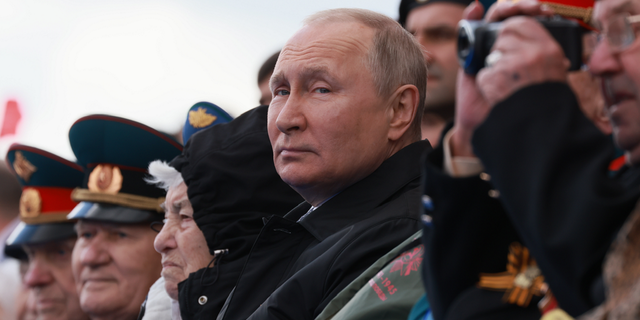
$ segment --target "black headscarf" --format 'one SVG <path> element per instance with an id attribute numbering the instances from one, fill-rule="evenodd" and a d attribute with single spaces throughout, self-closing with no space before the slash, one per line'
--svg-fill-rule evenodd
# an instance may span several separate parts
<path id="1" fill-rule="evenodd" d="M 218 249 L 230 249 L 223 261 L 232 261 L 247 255 L 263 225 L 262 218 L 274 215 L 282 216 L 303 201 L 302 197 L 281 180 L 274 167 L 272 149 L 267 133 L 267 106 L 260 106 L 243 114 L 229 123 L 216 125 L 195 134 L 190 138 L 181 155 L 172 160 L 170 165 L 180 171 L 188 188 L 188 196 L 194 209 L 194 219 L 204 234 L 211 254 Z"/>

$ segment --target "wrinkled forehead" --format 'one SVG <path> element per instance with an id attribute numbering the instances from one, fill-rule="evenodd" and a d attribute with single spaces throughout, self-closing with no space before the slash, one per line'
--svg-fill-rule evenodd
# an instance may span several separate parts
<path id="1" fill-rule="evenodd" d="M 73 247 L 76 241 L 76 237 L 66 239 L 51 241 L 43 243 L 31 244 L 26 244 L 22 247 L 27 251 L 43 251 L 48 252 L 56 248 L 65 247 Z"/>
<path id="2" fill-rule="evenodd" d="M 360 54 L 367 54 L 373 40 L 374 30 L 358 22 L 316 22 L 305 26 L 298 31 L 286 44 L 281 51 L 278 63 L 279 64 L 283 61 L 310 58 L 317 54 L 325 54 L 332 50 L 339 58 L 342 53 L 346 57 L 347 55 Z"/>
<path id="3" fill-rule="evenodd" d="M 131 227 L 139 225 L 137 224 L 125 224 L 110 222 L 95 220 L 84 219 L 80 219 L 76 222 L 75 229 L 82 228 L 93 228 L 98 229 L 111 230 L 118 229 L 124 227 Z"/>
<path id="4" fill-rule="evenodd" d="M 601 23 L 605 21 L 614 15 L 622 13 L 630 13 L 631 15 L 640 14 L 640 0 L 596 0 L 594 6 L 593 19 L 597 22 Z"/>
<path id="5" fill-rule="evenodd" d="M 187 197 L 188 187 L 184 181 L 182 181 L 182 182 L 176 185 L 172 186 L 170 186 L 167 192 L 166 200 L 164 201 L 169 202 L 170 202 L 178 200 Z"/>

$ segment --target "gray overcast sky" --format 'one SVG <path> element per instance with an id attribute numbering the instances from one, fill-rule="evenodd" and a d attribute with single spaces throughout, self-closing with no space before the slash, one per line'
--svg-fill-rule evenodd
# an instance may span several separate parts
<path id="1" fill-rule="evenodd" d="M 132 119 L 168 132 L 177 131 L 185 120 L 188 107 L 199 101 L 209 101 L 217 104 L 235 116 L 257 105 L 259 94 L 256 83 L 257 70 L 265 59 L 280 48 L 299 27 L 306 16 L 324 9 L 344 7 L 366 8 L 396 18 L 400 0 L 383 1 L 359 0 L 291 1 L 275 0 L 221 1 L 113 0 L 109 1 L 51 0 L 0 0 L 0 112 L 8 100 L 17 99 L 24 114 L 17 135 L 0 138 L 0 153 L 3 158 L 10 144 L 16 142 L 38 147 L 71 159 L 75 158 L 68 144 L 68 129 L 77 118 L 94 113 L 110 114 Z"/>

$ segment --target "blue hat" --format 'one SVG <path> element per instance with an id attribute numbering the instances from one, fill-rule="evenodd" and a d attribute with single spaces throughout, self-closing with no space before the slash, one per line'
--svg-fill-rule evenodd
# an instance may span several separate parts
<path id="1" fill-rule="evenodd" d="M 217 105 L 207 102 L 199 102 L 190 108 L 183 130 L 183 143 L 186 144 L 190 137 L 195 133 L 206 128 L 219 124 L 230 122 L 233 118 L 225 111 Z"/>
<path id="2" fill-rule="evenodd" d="M 6 159 L 8 165 L 16 176 L 23 188 L 20 204 L 20 216 L 21 222 L 12 233 L 7 241 L 5 251 L 7 255 L 18 258 L 22 256 L 21 246 L 27 244 L 36 244 L 67 239 L 76 235 L 72 224 L 66 218 L 67 214 L 78 204 L 71 199 L 71 192 L 77 187 L 81 186 L 84 176 L 84 171 L 81 166 L 50 153 L 36 148 L 18 144 L 14 144 L 9 149 Z"/>
<path id="3" fill-rule="evenodd" d="M 147 170 L 149 163 L 157 159 L 169 161 L 181 153 L 182 147 L 177 141 L 165 134 L 137 122 L 117 117 L 105 115 L 90 115 L 77 120 L 72 126 L 69 133 L 70 144 L 79 164 L 85 167 L 85 175 L 82 187 L 75 190 L 72 195 L 73 200 L 82 201 L 69 215 L 67 219 L 89 219 L 120 223 L 134 223 L 163 219 L 161 205 L 164 201 L 165 191 L 143 181 L 149 175 Z"/>

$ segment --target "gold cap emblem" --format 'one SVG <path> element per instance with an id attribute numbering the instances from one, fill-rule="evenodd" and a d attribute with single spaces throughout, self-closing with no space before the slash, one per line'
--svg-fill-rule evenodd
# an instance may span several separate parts
<path id="1" fill-rule="evenodd" d="M 88 189 L 93 192 L 112 194 L 117 194 L 122 187 L 123 177 L 120 170 L 117 166 L 103 165 L 99 165 L 94 168 L 89 177 L 88 185 Z"/>
<path id="2" fill-rule="evenodd" d="M 29 182 L 31 175 L 38 169 L 34 165 L 29 162 L 24 156 L 21 151 L 16 151 L 15 156 L 15 160 L 13 164 L 13 168 L 17 175 L 21 177 L 25 182 Z"/>
<path id="3" fill-rule="evenodd" d="M 195 128 L 203 128 L 209 125 L 214 122 L 217 118 L 216 116 L 212 115 L 206 113 L 206 108 L 200 107 L 196 110 L 189 111 L 189 123 Z"/>
<path id="4" fill-rule="evenodd" d="M 417 3 L 425 3 L 429 1 L 430 0 L 416 0 Z"/>
<path id="5" fill-rule="evenodd" d="M 39 216 L 41 212 L 41 207 L 42 201 L 39 192 L 35 189 L 31 188 L 27 188 L 23 190 L 21 197 L 19 208 L 21 217 L 26 218 L 33 218 Z"/>

